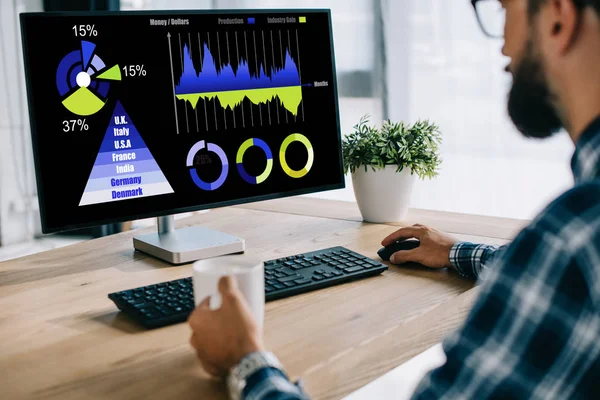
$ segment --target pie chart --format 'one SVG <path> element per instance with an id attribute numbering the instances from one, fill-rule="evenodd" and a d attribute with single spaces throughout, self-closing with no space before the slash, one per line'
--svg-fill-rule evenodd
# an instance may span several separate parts
<path id="1" fill-rule="evenodd" d="M 62 103 L 65 108 L 74 114 L 82 116 L 88 116 L 96 113 L 102 109 L 106 103 L 111 81 L 121 81 L 121 71 L 118 64 L 108 68 L 105 63 L 96 52 L 96 45 L 88 41 L 81 41 L 80 48 L 70 52 L 60 61 L 56 75 L 56 83 L 58 91 L 62 99 Z"/>

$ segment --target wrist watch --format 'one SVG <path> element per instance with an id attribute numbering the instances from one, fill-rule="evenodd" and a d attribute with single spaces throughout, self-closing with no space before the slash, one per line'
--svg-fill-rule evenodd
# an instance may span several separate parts
<path id="1" fill-rule="evenodd" d="M 283 366 L 275 355 L 270 352 L 261 351 L 248 354 L 240 361 L 240 363 L 231 368 L 226 380 L 229 393 L 232 400 L 240 400 L 244 389 L 247 383 L 247 379 L 255 372 L 263 368 L 276 368 L 283 371 Z"/>

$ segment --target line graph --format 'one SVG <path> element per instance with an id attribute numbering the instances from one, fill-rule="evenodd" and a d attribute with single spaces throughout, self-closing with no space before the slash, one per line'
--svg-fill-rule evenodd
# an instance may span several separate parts
<path id="1" fill-rule="evenodd" d="M 179 119 L 185 119 L 184 129 L 189 133 L 195 127 L 199 131 L 226 129 L 240 125 L 244 127 L 280 124 L 304 119 L 303 88 L 301 72 L 298 32 L 286 30 L 261 30 L 257 31 L 234 31 L 178 34 L 174 46 L 168 34 L 175 110 L 180 117 L 176 119 L 178 134 L 180 129 Z"/>

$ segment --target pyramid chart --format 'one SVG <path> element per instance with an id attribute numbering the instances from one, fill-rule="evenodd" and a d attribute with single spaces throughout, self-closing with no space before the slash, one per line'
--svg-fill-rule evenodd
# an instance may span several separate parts
<path id="1" fill-rule="evenodd" d="M 81 206 L 102 203 L 173 193 L 174 191 L 120 102 L 117 102 L 111 119 L 79 205 Z"/>

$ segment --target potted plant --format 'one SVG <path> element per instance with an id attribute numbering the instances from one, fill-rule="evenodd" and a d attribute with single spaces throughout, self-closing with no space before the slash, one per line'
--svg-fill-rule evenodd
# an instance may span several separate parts
<path id="1" fill-rule="evenodd" d="M 441 142 L 441 134 L 436 124 L 420 120 L 412 125 L 407 125 L 403 122 L 384 121 L 379 129 L 368 124 L 368 116 L 364 116 L 349 135 L 343 139 L 342 147 L 345 172 L 351 172 L 355 195 L 363 219 L 368 222 L 381 223 L 402 221 L 406 217 L 415 178 L 430 179 L 438 175 L 438 168 L 442 161 L 439 154 L 439 146 Z"/>

